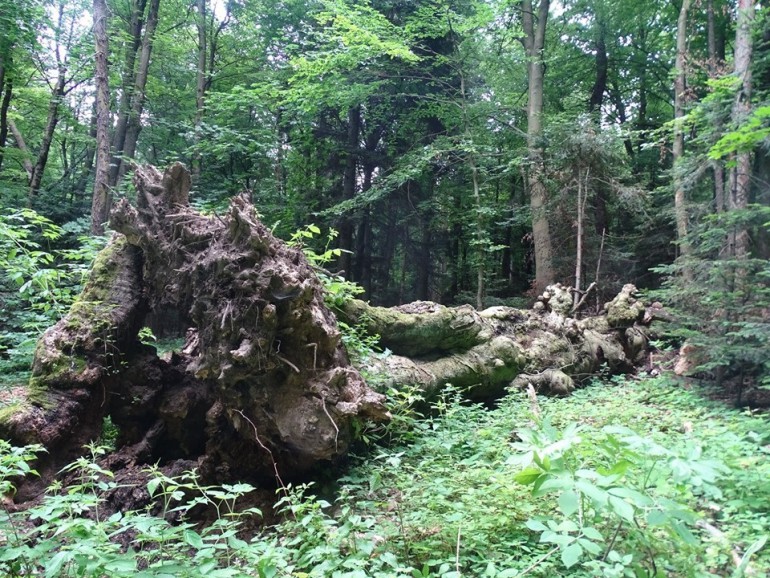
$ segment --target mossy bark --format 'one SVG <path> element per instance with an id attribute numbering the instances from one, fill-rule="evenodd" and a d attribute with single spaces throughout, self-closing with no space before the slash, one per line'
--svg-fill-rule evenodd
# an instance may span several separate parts
<path id="1" fill-rule="evenodd" d="M 421 302 L 391 309 L 372 307 L 361 301 L 350 302 L 341 313 L 347 323 L 361 323 L 369 332 L 381 335 L 381 343 L 393 353 L 375 362 L 383 387 L 417 386 L 429 397 L 435 396 L 447 383 L 464 390 L 468 398 L 482 400 L 501 396 L 509 387 L 526 387 L 530 382 L 538 391 L 560 395 L 569 394 L 580 381 L 592 376 L 603 367 L 610 372 L 629 371 L 642 360 L 648 344 L 648 326 L 653 317 L 640 300 L 633 285 L 627 285 L 615 299 L 605 305 L 604 316 L 576 320 L 568 315 L 572 305 L 568 288 L 560 285 L 548 286 L 531 311 L 497 306 L 478 312 L 467 306 L 449 308 L 429 302 Z"/>

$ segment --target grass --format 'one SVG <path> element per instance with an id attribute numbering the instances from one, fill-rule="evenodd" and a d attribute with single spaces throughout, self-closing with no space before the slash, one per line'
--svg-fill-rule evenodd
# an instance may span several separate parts
<path id="1" fill-rule="evenodd" d="M 83 509 L 93 511 L 98 505 L 99 483 L 79 487 L 83 508 L 72 509 L 73 492 L 52 494 L 36 509 L 14 516 L 41 519 L 41 510 L 50 513 L 27 540 L 16 544 L 6 521 L 6 543 L 0 546 L 0 569 L 10 576 L 43 575 L 56 555 L 57 576 L 227 576 L 357 578 L 423 577 L 602 576 L 764 576 L 770 574 L 770 553 L 761 540 L 770 530 L 770 425 L 767 415 L 731 409 L 666 376 L 653 379 L 616 379 L 579 390 L 569 398 L 539 398 L 535 407 L 523 392 L 512 392 L 493 409 L 467 404 L 450 387 L 429 418 L 401 414 L 398 432 L 379 432 L 382 443 L 361 447 L 331 491 L 309 486 L 287 487 L 278 495 L 283 521 L 246 541 L 234 535 L 244 513 L 224 513 L 220 523 L 205 530 L 186 524 L 171 524 L 141 511 L 78 526 L 79 538 L 64 538 L 55 528 L 76 523 Z M 603 504 L 580 493 L 580 507 L 570 505 L 573 481 L 591 479 L 600 490 L 626 497 Z M 156 482 L 169 507 L 185 507 L 184 485 L 195 483 L 193 473 L 185 480 Z M 199 490 L 209 500 L 230 500 L 247 486 Z M 110 547 L 110 536 L 136 533 L 131 549 Z M 525 464 L 528 449 L 541 465 Z M 69 506 L 55 508 L 56 501 L 67 498 Z M 540 475 L 541 484 L 522 470 Z M 76 557 L 86 544 L 87 555 Z M 83 461 L 84 471 L 95 471 Z"/>

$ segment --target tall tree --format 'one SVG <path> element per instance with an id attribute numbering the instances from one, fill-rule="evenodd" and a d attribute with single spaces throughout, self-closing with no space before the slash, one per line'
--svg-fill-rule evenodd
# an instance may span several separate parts
<path id="1" fill-rule="evenodd" d="M 141 119 L 146 97 L 146 90 L 152 51 L 159 15 L 160 0 L 136 0 L 132 0 L 131 15 L 129 26 L 130 38 L 126 45 L 125 67 L 123 76 L 120 108 L 112 141 L 113 157 L 110 169 L 109 185 L 115 187 L 127 170 L 128 160 L 134 156 L 141 125 Z"/>
<path id="2" fill-rule="evenodd" d="M 108 13 L 106 0 L 93 0 L 95 56 L 96 119 L 96 127 L 97 155 L 91 216 L 91 231 L 95 234 L 104 234 L 104 226 L 108 219 L 109 215 L 111 196 L 109 184 L 110 158 L 109 130 L 110 120 L 109 80 L 108 75 L 108 48 L 107 25 Z"/>
<path id="3" fill-rule="evenodd" d="M 28 205 L 32 205 L 40 190 L 57 126 L 60 120 L 64 98 L 85 80 L 79 73 L 79 66 L 73 66 L 73 52 L 78 39 L 78 22 L 80 14 L 76 7 L 64 0 L 59 0 L 56 7 L 56 19 L 52 25 L 53 45 L 51 49 L 55 65 L 56 76 L 55 80 L 45 79 L 51 90 L 47 111 L 47 117 L 37 155 L 29 181 Z M 38 56 L 37 66 L 42 72 L 49 68 L 48 61 L 51 55 L 44 53 Z"/>
<path id="4" fill-rule="evenodd" d="M 196 0 L 197 12 L 197 32 L 198 38 L 196 88 L 196 103 L 194 125 L 194 146 L 195 150 L 192 163 L 192 177 L 194 185 L 199 182 L 202 169 L 202 154 L 200 150 L 201 133 L 205 102 L 205 97 L 207 86 L 207 63 L 208 59 L 207 38 L 207 0 Z"/>
<path id="5" fill-rule="evenodd" d="M 690 0 L 682 0 L 677 25 L 674 96 L 674 125 L 673 146 L 674 184 L 674 202 L 677 236 L 680 253 L 685 257 L 691 252 L 687 241 L 688 221 L 684 184 L 680 166 L 684 155 L 684 130 L 682 124 L 685 114 L 686 91 L 687 29 L 688 13 L 690 5 Z M 685 275 L 689 277 L 688 268 L 684 268 Z"/>
<path id="6" fill-rule="evenodd" d="M 708 70 L 709 78 L 714 79 L 719 75 L 721 67 L 723 63 L 723 54 L 720 54 L 718 46 L 717 24 L 716 23 L 717 17 L 714 4 L 715 0 L 708 0 L 707 7 L 707 36 L 708 58 Z M 712 165 L 714 188 L 714 203 L 716 212 L 722 212 L 725 207 L 725 182 L 724 165 L 721 160 L 713 160 Z M 719 44 L 724 51 L 724 44 L 723 42 Z"/>
<path id="7" fill-rule="evenodd" d="M 753 48 L 752 27 L 755 14 L 755 0 L 739 0 L 734 52 L 734 74 L 738 85 L 732 108 L 731 119 L 736 127 L 745 122 L 751 113 L 752 77 L 751 69 Z M 729 185 L 728 207 L 732 210 L 742 210 L 748 207 L 752 166 L 752 154 L 750 150 L 741 150 L 736 153 L 733 166 L 730 170 L 728 181 Z M 738 259 L 747 259 L 749 252 L 749 233 L 745 227 L 741 227 L 730 235 L 728 251 Z"/>
<path id="8" fill-rule="evenodd" d="M 537 15 L 534 11 L 532 0 L 522 0 L 520 4 L 524 35 L 522 39 L 527 59 L 528 100 L 527 109 L 528 169 L 527 177 L 532 215 L 532 227 L 536 269 L 534 289 L 539 292 L 554 281 L 555 273 L 552 244 L 547 206 L 548 194 L 545 178 L 544 147 L 542 136 L 542 127 L 544 76 L 545 69 L 543 56 L 546 27 L 549 11 L 550 0 L 539 0 L 536 5 Z"/>

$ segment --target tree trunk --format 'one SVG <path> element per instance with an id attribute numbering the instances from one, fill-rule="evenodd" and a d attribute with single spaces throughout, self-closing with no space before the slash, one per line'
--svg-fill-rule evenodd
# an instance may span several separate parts
<path id="1" fill-rule="evenodd" d="M 28 205 L 32 206 L 41 186 L 51 147 L 56 127 L 59 121 L 59 109 L 64 95 L 64 91 L 66 80 L 66 70 L 60 66 L 58 73 L 58 77 L 49 102 L 47 120 L 36 162 L 32 171 L 29 184 Z"/>
<path id="2" fill-rule="evenodd" d="M 739 0 L 736 33 L 734 63 L 735 69 L 734 74 L 741 82 L 734 100 L 731 116 L 734 126 L 738 126 L 745 122 L 751 112 L 752 74 L 751 70 L 752 52 L 752 27 L 755 9 L 754 0 Z M 729 210 L 742 210 L 748 207 L 750 183 L 752 167 L 752 152 L 741 152 L 736 155 L 735 166 L 731 169 L 729 177 Z M 731 234 L 729 240 L 729 253 L 739 259 L 746 259 L 749 254 L 749 233 L 745 227 L 740 227 Z"/>
<path id="3" fill-rule="evenodd" d="M 147 18 L 133 90 L 131 96 L 131 106 L 128 116 L 124 142 L 122 148 L 122 155 L 117 161 L 117 176 L 115 184 L 121 180 L 128 169 L 128 159 L 134 159 L 139 135 L 142 127 L 141 118 L 146 97 L 146 87 L 153 44 L 158 21 L 160 0 L 150 0 Z M 116 168 L 111 166 L 111 173 Z"/>
<path id="4" fill-rule="evenodd" d="M 534 290 L 540 292 L 555 279 L 552 244 L 547 204 L 548 196 L 545 180 L 544 149 L 542 141 L 542 126 L 544 70 L 543 53 L 547 20 L 550 0 L 540 0 L 538 4 L 538 13 L 535 17 L 531 0 L 523 0 L 521 4 L 522 8 L 522 22 L 525 35 L 523 40 L 527 57 L 528 96 L 527 117 L 527 127 L 529 162 L 528 180 L 532 220 L 536 272 Z"/>
<path id="5" fill-rule="evenodd" d="M 111 201 L 111 194 L 109 184 L 110 160 L 109 131 L 110 121 L 108 71 L 108 64 L 107 11 L 106 0 L 93 0 L 95 49 L 96 122 L 96 168 L 92 201 L 91 232 L 98 235 L 104 234 L 104 224 L 108 221 Z"/>
<path id="6" fill-rule="evenodd" d="M 17 148 L 22 152 L 22 164 L 25 171 L 27 173 L 28 179 L 31 179 L 34 168 L 31 161 L 32 156 L 20 131 L 13 120 L 9 118 L 8 121 L 8 125 L 16 143 Z"/>
<path id="7" fill-rule="evenodd" d="M 383 396 L 372 391 L 349 363 L 334 316 L 324 305 L 322 287 L 301 251 L 279 242 L 257 219 L 256 211 L 244 196 L 235 197 L 226 216 L 203 217 L 189 207 L 190 174 L 178 163 L 162 174 L 150 166 L 135 171 L 136 209 L 123 198 L 112 211 L 111 226 L 117 232 L 96 260 L 85 290 L 64 318 L 46 331 L 36 347 L 28 398 L 0 414 L 0 434 L 18 444 L 41 443 L 49 450 L 39 468 L 45 480 L 99 434 L 105 415 L 121 430 L 114 461 L 128 468 L 160 462 L 163 467 L 192 463 L 206 483 L 295 478 L 346 455 L 357 420 L 389 418 Z M 383 386 L 418 385 L 430 399 L 449 382 L 475 400 L 502 396 L 509 386 L 533 385 L 563 395 L 605 363 L 612 371 L 626 371 L 643 356 L 647 339 L 643 323 L 653 317 L 628 285 L 607 307 L 605 317 L 577 321 L 567 316 L 572 306 L 569 288 L 551 285 L 533 311 L 497 307 L 478 312 L 468 305 L 452 309 L 424 301 L 392 309 L 372 307 L 361 301 L 349 301 L 342 312 L 349 323 L 362 323 L 395 353 L 378 361 Z M 139 343 L 138 334 L 150 314 L 175 310 L 188 327 L 184 349 L 159 359 L 154 348 Z"/>
<path id="8" fill-rule="evenodd" d="M 608 64 L 608 59 L 606 47 L 606 26 L 602 20 L 597 17 L 597 36 L 595 44 L 596 55 L 595 59 L 596 71 L 596 76 L 589 101 L 589 112 L 597 111 L 601 117 L 601 107 L 604 99 L 604 95 L 607 90 Z"/>
<path id="9" fill-rule="evenodd" d="M 192 164 L 192 178 L 194 185 L 198 184 L 202 171 L 202 153 L 200 149 L 202 124 L 204 112 L 207 81 L 207 35 L 206 31 L 207 21 L 207 0 L 195 0 L 198 13 L 197 18 L 198 48 L 196 94 L 196 112 L 194 122 L 194 148 Z"/>
<path id="10" fill-rule="evenodd" d="M 73 188 L 73 195 L 80 196 L 85 196 L 87 184 L 94 167 L 96 153 L 97 125 L 97 111 L 96 100 L 94 100 L 92 107 L 91 118 L 89 130 L 89 138 L 84 157 L 83 166 L 77 181 Z"/>
<path id="11" fill-rule="evenodd" d="M 12 81 L 10 77 L 6 81 L 5 76 L 5 71 L 2 60 L 0 60 L 0 90 L 2 94 L 0 101 L 0 170 L 2 166 L 9 128 L 8 121 L 8 112 L 12 96 Z"/>
<path id="12" fill-rule="evenodd" d="M 596 76 L 588 107 L 589 113 L 595 113 L 594 121 L 598 130 L 601 130 L 602 116 L 601 109 L 607 89 L 608 68 L 609 64 L 606 47 L 606 26 L 602 18 L 597 15 L 597 33 L 595 66 L 596 64 Z M 599 235 L 608 229 L 607 193 L 605 183 L 597 182 L 595 186 L 594 205 L 594 218 L 595 230 Z M 625 111 L 620 119 L 621 123 L 625 122 Z"/>
<path id="13" fill-rule="evenodd" d="M 131 110 L 136 76 L 136 57 L 142 42 L 142 31 L 147 0 L 131 0 L 131 15 L 128 28 L 128 38 L 126 44 L 121 85 L 121 96 L 118 108 L 118 117 L 116 121 L 111 143 L 112 149 L 112 156 L 109 171 L 109 187 L 113 188 L 117 185 Z"/>
<path id="14" fill-rule="evenodd" d="M 687 257 L 690 253 L 690 247 L 687 239 L 688 223 L 687 209 L 681 164 L 684 156 L 684 131 L 681 124 L 685 114 L 686 90 L 687 27 L 687 20 L 690 0 L 683 0 L 678 19 L 677 28 L 677 37 L 676 74 L 674 86 L 674 118 L 673 155 L 674 185 L 675 190 L 674 201 L 677 235 L 679 246 L 680 256 Z M 686 263 L 683 272 L 685 279 L 691 279 L 691 274 Z"/>
<path id="15" fill-rule="evenodd" d="M 345 161 L 342 186 L 342 200 L 349 200 L 355 197 L 358 182 L 359 142 L 361 127 L 361 106 L 349 107 L 348 114 L 347 139 L 345 145 Z M 339 225 L 339 248 L 343 251 L 337 260 L 337 266 L 350 280 L 351 274 L 354 224 L 349 215 L 342 215 Z"/>
<path id="16" fill-rule="evenodd" d="M 581 381 L 590 377 L 604 364 L 613 372 L 627 371 L 645 359 L 649 323 L 656 318 L 657 308 L 645 308 L 632 285 L 627 285 L 615 299 L 605 306 L 605 316 L 578 320 L 567 316 L 573 307 L 569 288 L 553 284 L 544 291 L 544 298 L 530 311 L 497 306 L 479 312 L 470 306 L 450 308 L 432 302 L 417 302 L 393 308 L 374 307 L 356 300 L 347 303 L 341 314 L 347 323 L 361 323 L 368 333 L 380 335 L 381 344 L 393 354 L 375 361 L 380 387 L 402 387 L 406 384 L 418 386 L 428 399 L 437 396 L 447 384 L 452 384 L 473 400 L 488 400 L 504 395 L 510 386 L 526 387 L 529 382 L 546 393 L 566 395 Z"/>
<path id="17" fill-rule="evenodd" d="M 588 182 L 589 170 L 586 168 L 586 175 L 584 180 L 581 171 L 578 172 L 577 218 L 576 254 L 575 275 L 575 282 L 573 300 L 573 308 L 577 308 L 580 298 L 582 287 L 583 249 L 583 232 L 584 226 L 585 204 L 588 193 Z"/>
<path id="18" fill-rule="evenodd" d="M 713 79 L 718 77 L 722 62 L 718 54 L 717 49 L 716 17 L 714 7 L 714 0 L 708 0 L 707 11 L 707 33 L 708 55 L 708 70 L 709 78 Z M 725 184 L 724 163 L 720 160 L 713 160 L 712 164 L 714 191 L 714 208 L 717 213 L 723 212 L 725 208 Z M 721 132 L 721 126 L 717 126 L 716 134 L 719 136 Z"/>

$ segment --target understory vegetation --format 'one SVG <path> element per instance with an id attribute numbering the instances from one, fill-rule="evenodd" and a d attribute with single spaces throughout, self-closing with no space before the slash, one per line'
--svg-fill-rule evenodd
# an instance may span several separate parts
<path id="1" fill-rule="evenodd" d="M 413 392 L 390 392 L 397 416 L 388 427 L 364 432 L 367 439 L 340 478 L 312 484 L 278 487 L 274 513 L 238 506 L 255 489 L 246 483 L 204 488 L 193 471 L 172 479 L 156 471 L 147 489 L 156 501 L 150 511 L 108 513 L 103 496 L 116 486 L 111 473 L 96 463 L 105 448 L 95 447 L 65 470 L 79 482 L 65 488 L 54 484 L 39 504 L 24 512 L 4 514 L 0 527 L 0 571 L 7 576 L 215 577 L 246 576 L 388 577 L 639 576 L 764 576 L 770 569 L 770 549 L 764 547 L 770 523 L 770 426 L 765 416 L 703 400 L 709 392 L 668 377 L 600 379 L 568 398 L 534 398 L 516 390 L 492 408 L 466 404 L 451 387 L 423 416 L 415 413 Z M 0 460 L 0 490 L 8 496 L 19 477 L 35 475 L 30 465 L 39 447 L 13 448 L 3 442 Z M 213 524 L 201 525 L 192 514 L 204 507 L 215 513 Z M 264 515 L 278 524 L 249 531 Z"/>

